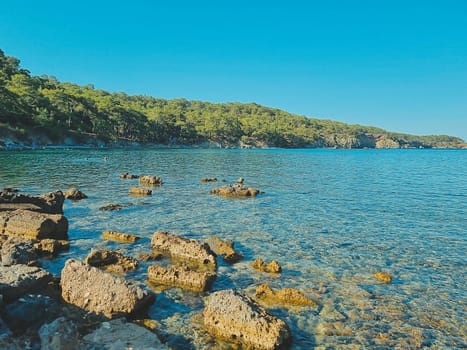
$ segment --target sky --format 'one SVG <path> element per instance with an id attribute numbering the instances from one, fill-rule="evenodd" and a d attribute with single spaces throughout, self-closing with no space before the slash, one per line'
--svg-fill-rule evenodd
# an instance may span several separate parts
<path id="1" fill-rule="evenodd" d="M 33 75 L 45 74 L 79 84 L 93 84 L 95 88 L 165 98 L 181 98 L 214 102 L 253 102 L 310 117 L 335 120 L 353 124 L 377 126 L 387 130 L 421 135 L 446 134 L 467 139 L 467 0 L 310 0 L 306 1 L 246 0 L 227 1 L 135 0 L 131 1 L 85 0 L 76 1 L 34 0 L 12 1 L 0 0 L 0 47 L 7 55 L 16 56 Z"/>

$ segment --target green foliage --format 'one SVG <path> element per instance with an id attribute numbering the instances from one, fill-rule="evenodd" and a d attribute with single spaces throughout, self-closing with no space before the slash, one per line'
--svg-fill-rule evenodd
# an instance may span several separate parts
<path id="1" fill-rule="evenodd" d="M 93 85 L 80 86 L 75 84 L 59 82 L 56 78 L 44 75 L 39 77 L 30 75 L 28 71 L 20 68 L 19 59 L 7 56 L 0 49 L 0 121 L 14 128 L 37 129 L 43 130 L 56 141 L 65 133 L 79 135 L 92 135 L 105 140 L 123 140 L 149 143 L 172 144 L 197 144 L 205 142 L 213 142 L 223 146 L 321 147 L 357 148 L 368 147 L 375 147 L 375 140 L 383 136 L 398 142 L 401 146 L 418 147 L 444 146 L 460 143 L 460 139 L 448 136 L 418 136 L 390 133 L 378 128 L 347 124 L 326 120 L 313 119 L 291 114 L 281 110 L 266 107 L 253 103 L 246 104 L 234 103 L 217 104 L 181 99 L 167 100 L 144 96 L 130 96 L 124 93 L 111 93 L 101 90 L 96 90 Z"/>

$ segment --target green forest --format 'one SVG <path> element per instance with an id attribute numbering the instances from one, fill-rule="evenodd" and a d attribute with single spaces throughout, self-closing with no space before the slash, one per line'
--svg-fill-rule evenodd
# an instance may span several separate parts
<path id="1" fill-rule="evenodd" d="M 109 144 L 118 142 L 122 144 L 131 143 L 173 145 L 216 145 L 220 147 L 282 147 L 286 148 L 317 147 L 349 148 L 458 147 L 464 142 L 459 138 L 447 136 L 418 136 L 388 132 L 379 128 L 348 124 L 296 115 L 278 109 L 265 107 L 254 103 L 212 103 L 182 99 L 169 100 L 147 96 L 131 96 L 124 93 L 113 93 L 96 89 L 91 85 L 82 86 L 67 82 L 61 82 L 52 76 L 32 76 L 28 70 L 21 67 L 19 58 L 5 55 L 0 49 L 0 137 L 7 135 L 26 141 L 40 135 L 45 144 L 60 144 L 67 138 L 71 138 L 77 143 L 83 143 L 93 139 Z"/>

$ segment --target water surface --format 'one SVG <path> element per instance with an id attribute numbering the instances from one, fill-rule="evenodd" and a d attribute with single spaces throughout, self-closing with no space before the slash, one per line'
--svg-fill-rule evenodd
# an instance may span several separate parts
<path id="1" fill-rule="evenodd" d="M 295 287 L 320 304 L 317 310 L 289 310 L 279 307 L 268 310 L 287 322 L 293 333 L 292 349 L 329 348 L 430 348 L 441 349 L 466 347 L 467 280 L 466 276 L 467 226 L 467 152 L 462 150 L 212 150 L 190 149 L 136 149 L 132 150 L 50 150 L 0 153 L 0 185 L 20 188 L 23 192 L 40 193 L 51 190 L 78 187 L 90 197 L 80 202 L 65 201 L 65 214 L 70 222 L 71 251 L 43 264 L 57 275 L 68 257 L 84 258 L 92 247 L 119 249 L 130 255 L 149 250 L 152 232 L 162 229 L 188 237 L 204 240 L 213 235 L 232 240 L 245 258 L 237 264 L 229 265 L 221 261 L 213 290 L 232 288 L 242 289 L 253 295 L 255 286 L 266 281 L 274 288 Z M 171 289 L 160 292 L 148 314 L 160 323 L 161 333 L 173 347 L 184 349 L 228 348 L 227 344 L 217 343 L 203 331 L 199 315 L 203 307 L 203 295 Z M 267 192 L 254 199 L 234 200 L 210 195 L 209 190 L 221 183 L 200 183 L 201 177 L 216 177 L 231 183 L 244 176 L 247 185 Z M 154 188 L 152 197 L 136 198 L 128 196 L 128 187 L 137 184 L 137 180 L 120 180 L 120 172 L 161 176 L 165 182 L 161 188 Z M 144 237 L 137 244 L 127 245 L 100 240 L 101 231 L 109 229 L 127 232 Z M 284 268 L 279 277 L 256 272 L 249 265 L 257 256 L 266 260 L 277 259 Z M 377 271 L 386 271 L 394 278 L 390 285 L 380 284 L 371 276 Z M 147 265 L 143 264 L 127 277 L 145 283 Z M 125 209 L 115 212 L 98 211 L 99 207 L 111 203 L 129 204 Z"/>

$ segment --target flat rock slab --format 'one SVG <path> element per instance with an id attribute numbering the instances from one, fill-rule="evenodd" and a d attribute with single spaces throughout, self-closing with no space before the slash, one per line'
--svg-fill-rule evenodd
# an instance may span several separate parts
<path id="1" fill-rule="evenodd" d="M 200 292 L 207 290 L 211 284 L 215 277 L 215 274 L 211 272 L 202 272 L 194 271 L 184 267 L 180 267 L 172 266 L 167 268 L 159 265 L 153 265 L 148 268 L 148 278 L 150 282 L 166 285 L 180 287 L 182 288 Z"/>
<path id="2" fill-rule="evenodd" d="M 51 192 L 38 196 L 26 195 L 11 191 L 0 191 L 0 210 L 7 210 L 26 209 L 39 212 L 51 214 L 62 214 L 63 212 L 64 195 L 61 191 Z"/>
<path id="3" fill-rule="evenodd" d="M 152 248 L 169 255 L 174 258 L 190 261 L 201 266 L 207 266 L 216 267 L 216 255 L 211 250 L 207 243 L 202 243 L 194 239 L 187 239 L 174 234 L 162 231 L 156 231 L 151 240 L 151 244 Z"/>
<path id="4" fill-rule="evenodd" d="M 0 292 L 7 301 L 16 299 L 27 293 L 31 293 L 47 285 L 53 278 L 51 274 L 42 268 L 26 266 L 27 265 L 14 265 L 12 266 L 0 266 Z"/>
<path id="5" fill-rule="evenodd" d="M 119 277 L 114 276 L 111 274 L 73 259 L 68 259 L 61 273 L 61 279 L 62 297 L 68 303 L 73 304 L 90 312 L 94 312 L 105 316 L 111 318 L 128 315 L 137 312 L 146 307 L 154 301 L 154 295 L 145 291 L 136 285 Z"/>
<path id="6" fill-rule="evenodd" d="M 89 348 L 94 348 L 93 345 L 99 345 L 99 349 L 117 350 L 138 349 L 150 350 L 167 349 L 166 345 L 163 345 L 154 333 L 144 328 L 129 322 L 122 318 L 107 322 L 103 322 L 98 329 L 84 337 L 84 341 L 89 344 Z"/>
<path id="7" fill-rule="evenodd" d="M 133 243 L 140 239 L 140 237 L 130 234 L 121 232 L 105 230 L 102 234 L 102 238 L 119 242 L 126 243 Z"/>
<path id="8" fill-rule="evenodd" d="M 203 312 L 205 326 L 210 334 L 220 339 L 245 346 L 247 348 L 267 350 L 284 348 L 290 341 L 291 333 L 286 323 L 280 319 L 267 313 L 262 307 L 247 296 L 240 292 L 232 290 L 224 290 L 212 294 L 207 298 L 205 308 Z"/>
<path id="9" fill-rule="evenodd" d="M 58 214 L 48 214 L 40 213 L 28 210 L 19 210 L 0 212 L 0 234 L 15 235 L 36 239 L 44 239 L 48 238 L 62 240 L 68 239 L 68 221 L 65 216 Z"/>

